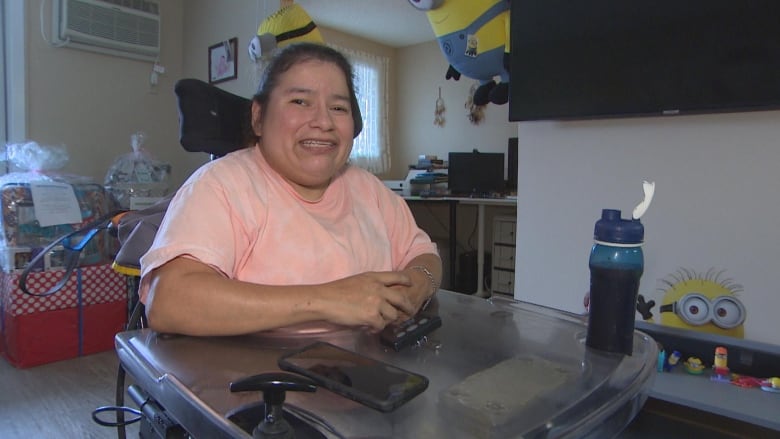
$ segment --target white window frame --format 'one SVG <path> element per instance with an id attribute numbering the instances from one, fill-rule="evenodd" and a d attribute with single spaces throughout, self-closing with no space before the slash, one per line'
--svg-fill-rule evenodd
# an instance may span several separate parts
<path id="1" fill-rule="evenodd" d="M 350 162 L 375 174 L 381 174 L 389 171 L 391 164 L 390 160 L 388 118 L 388 91 L 389 61 L 388 57 L 336 46 L 332 46 L 347 56 L 353 66 L 355 75 L 356 91 L 363 119 L 363 131 L 354 141 Z"/>
<path id="2" fill-rule="evenodd" d="M 6 51 L 5 36 L 6 31 L 5 14 L 4 9 L 6 8 L 4 0 L 0 4 L 0 59 L 2 59 L 2 63 L 0 65 L 0 87 L 0 102 L 2 103 L 2 107 L 0 107 L 0 113 L 2 116 L 0 119 L 0 137 L 5 145 L 7 139 L 7 129 L 6 131 L 8 107 L 6 99 L 6 94 L 5 67 L 8 62 L 5 55 Z"/>
<path id="3" fill-rule="evenodd" d="M 5 143 L 25 141 L 26 137 L 26 83 L 24 50 L 25 46 L 25 0 L 4 0 L 2 4 L 2 29 L 0 29 L 0 47 L 2 47 L 3 70 L 0 74 L 2 83 L 2 99 L 3 105 L 2 138 Z"/>

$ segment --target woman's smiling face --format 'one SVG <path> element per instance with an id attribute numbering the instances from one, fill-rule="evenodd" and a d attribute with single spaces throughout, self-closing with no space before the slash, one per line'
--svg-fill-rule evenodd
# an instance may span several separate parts
<path id="1" fill-rule="evenodd" d="M 320 198 L 332 179 L 345 165 L 352 148 L 354 129 L 349 90 L 344 72 L 335 64 L 314 59 L 310 59 L 292 65 L 280 78 L 270 95 L 266 108 L 261 108 L 257 102 L 253 102 L 252 115 L 255 134 L 260 138 L 259 145 L 266 160 L 303 198 L 312 201 Z"/>

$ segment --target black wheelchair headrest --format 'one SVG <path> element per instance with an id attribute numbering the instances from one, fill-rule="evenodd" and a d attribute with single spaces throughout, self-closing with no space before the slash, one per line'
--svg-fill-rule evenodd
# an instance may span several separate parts
<path id="1" fill-rule="evenodd" d="M 177 99 L 179 115 L 180 135 L 179 140 L 185 150 L 193 152 L 204 152 L 217 156 L 223 156 L 231 152 L 247 146 L 248 133 L 251 132 L 250 119 L 251 100 L 233 94 L 200 80 L 188 78 L 179 80 L 175 85 L 174 90 Z"/>

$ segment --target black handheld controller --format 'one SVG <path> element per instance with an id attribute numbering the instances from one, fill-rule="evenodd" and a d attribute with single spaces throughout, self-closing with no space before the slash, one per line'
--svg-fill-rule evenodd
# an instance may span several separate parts
<path id="1" fill-rule="evenodd" d="M 423 313 L 420 313 L 401 323 L 388 325 L 380 333 L 380 341 L 385 345 L 392 347 L 394 350 L 399 351 L 405 347 L 415 344 L 425 336 L 442 325 L 442 319 L 437 315 Z"/>

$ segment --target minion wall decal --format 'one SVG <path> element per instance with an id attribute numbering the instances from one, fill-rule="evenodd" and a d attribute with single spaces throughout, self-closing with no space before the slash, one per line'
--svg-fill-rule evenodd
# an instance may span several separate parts
<path id="1" fill-rule="evenodd" d="M 712 268 L 705 273 L 701 274 L 689 269 L 681 268 L 660 281 L 663 286 L 659 289 L 664 295 L 658 309 L 662 325 L 739 338 L 744 338 L 744 325 L 747 315 L 746 308 L 737 296 L 744 288 L 729 278 L 722 277 L 725 270 L 718 271 Z M 650 309 L 655 305 L 654 301 L 645 302 L 644 298 L 640 298 L 637 308 L 646 320 L 653 321 L 653 316 Z"/>
<path id="2" fill-rule="evenodd" d="M 461 75 L 478 80 L 480 84 L 473 96 L 474 105 L 480 106 L 492 103 L 500 105 L 508 102 L 509 72 L 509 27 L 510 23 L 509 10 L 510 0 L 408 0 L 411 5 L 420 10 L 425 11 L 442 51 L 450 65 L 446 74 L 446 79 L 459 79 Z"/>

